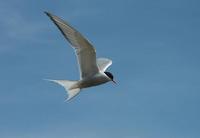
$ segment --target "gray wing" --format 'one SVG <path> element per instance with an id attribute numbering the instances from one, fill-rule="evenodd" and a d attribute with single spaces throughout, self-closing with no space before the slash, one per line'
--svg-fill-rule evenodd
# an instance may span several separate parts
<path id="1" fill-rule="evenodd" d="M 98 58 L 97 60 L 97 64 L 99 68 L 99 70 L 103 72 L 106 71 L 107 68 L 112 64 L 112 60 L 105 58 Z"/>
<path id="2" fill-rule="evenodd" d="M 98 72 L 99 70 L 96 61 L 96 53 L 94 48 L 87 39 L 82 36 L 79 32 L 72 27 L 66 22 L 58 17 L 47 12 L 45 12 L 50 18 L 58 28 L 71 45 L 75 50 L 77 57 L 79 65 L 80 73 L 81 78 L 84 78 L 94 74 Z"/>

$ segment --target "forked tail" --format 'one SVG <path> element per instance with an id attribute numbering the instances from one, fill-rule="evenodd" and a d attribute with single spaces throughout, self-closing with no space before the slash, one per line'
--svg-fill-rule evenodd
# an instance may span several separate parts
<path id="1" fill-rule="evenodd" d="M 77 83 L 77 81 L 62 80 L 57 80 L 45 79 L 45 80 L 53 82 L 58 84 L 64 87 L 68 95 L 68 99 L 67 97 L 66 101 L 72 100 L 71 99 L 77 95 L 80 91 L 80 88 L 71 89 L 73 85 Z"/>

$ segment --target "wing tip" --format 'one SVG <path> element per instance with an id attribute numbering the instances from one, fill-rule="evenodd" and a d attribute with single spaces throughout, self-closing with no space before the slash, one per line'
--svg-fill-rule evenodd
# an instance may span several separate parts
<path id="1" fill-rule="evenodd" d="M 48 16 L 51 17 L 51 13 L 46 11 L 43 12 Z"/>

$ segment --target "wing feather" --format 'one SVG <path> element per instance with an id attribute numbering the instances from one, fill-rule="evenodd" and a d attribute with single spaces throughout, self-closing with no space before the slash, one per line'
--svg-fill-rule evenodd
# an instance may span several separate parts
<path id="1" fill-rule="evenodd" d="M 100 71 L 105 72 L 108 67 L 112 64 L 112 60 L 105 58 L 98 58 L 97 60 L 97 64 L 99 68 Z"/>
<path id="2" fill-rule="evenodd" d="M 96 61 L 96 52 L 94 48 L 90 42 L 85 38 L 75 29 L 71 26 L 65 21 L 58 17 L 47 12 L 45 12 L 50 18 L 58 28 L 71 45 L 75 50 L 77 56 L 78 64 L 79 62 L 80 77 L 83 78 L 87 77 L 96 73 L 99 71 Z"/>

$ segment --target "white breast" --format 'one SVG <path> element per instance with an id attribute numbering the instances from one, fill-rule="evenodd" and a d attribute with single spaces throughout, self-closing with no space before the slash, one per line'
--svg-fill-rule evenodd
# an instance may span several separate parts
<path id="1" fill-rule="evenodd" d="M 84 79 L 79 82 L 79 87 L 81 88 L 85 88 L 98 85 L 111 81 L 110 80 L 104 73 L 97 73 L 99 74 L 95 74 L 95 75 Z"/>

